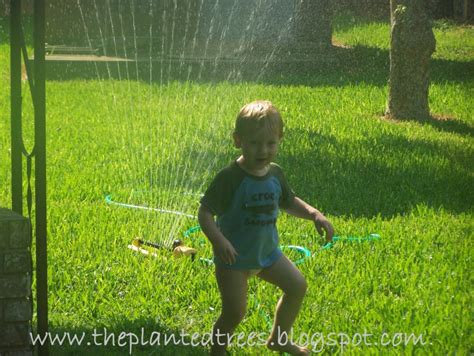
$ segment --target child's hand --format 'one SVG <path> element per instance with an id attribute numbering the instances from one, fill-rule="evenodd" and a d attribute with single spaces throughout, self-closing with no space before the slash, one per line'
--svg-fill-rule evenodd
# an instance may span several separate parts
<path id="1" fill-rule="evenodd" d="M 322 213 L 319 212 L 314 215 L 314 223 L 317 230 L 320 235 L 323 236 L 325 235 L 326 239 L 327 242 L 331 242 L 334 235 L 334 230 L 332 225 Z"/>
<path id="2" fill-rule="evenodd" d="M 238 254 L 231 243 L 225 238 L 222 238 L 218 240 L 213 244 L 214 255 L 219 257 L 224 263 L 231 265 L 231 264 L 235 263 L 236 259 L 236 257 Z"/>

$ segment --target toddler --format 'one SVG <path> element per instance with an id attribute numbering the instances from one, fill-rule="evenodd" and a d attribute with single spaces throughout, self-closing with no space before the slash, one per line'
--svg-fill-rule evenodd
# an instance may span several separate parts
<path id="1" fill-rule="evenodd" d="M 222 301 L 222 311 L 213 328 L 213 341 L 210 355 L 225 355 L 230 336 L 243 318 L 246 312 L 248 279 L 254 275 L 279 287 L 284 294 L 277 303 L 272 330 L 266 344 L 269 349 L 296 355 L 310 354 L 308 349 L 290 342 L 288 338 L 278 336 L 288 335 L 301 306 L 307 287 L 305 278 L 291 261 L 280 250 L 276 224 L 279 208 L 297 217 L 313 221 L 319 234 L 325 234 L 327 241 L 331 241 L 334 233 L 332 225 L 322 213 L 296 196 L 290 187 L 281 168 L 273 162 L 278 152 L 279 144 L 283 137 L 283 121 L 279 112 L 269 101 L 256 101 L 242 107 L 237 117 L 233 136 L 235 147 L 241 149 L 241 155 L 229 166 L 221 170 L 211 183 L 201 200 L 198 217 L 202 230 L 212 244 L 214 254 L 215 274 Z"/>

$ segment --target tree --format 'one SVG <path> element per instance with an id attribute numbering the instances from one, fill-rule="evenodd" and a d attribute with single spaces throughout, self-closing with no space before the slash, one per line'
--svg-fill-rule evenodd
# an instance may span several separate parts
<path id="1" fill-rule="evenodd" d="M 436 43 L 428 10 L 431 0 L 391 0 L 391 37 L 390 60 L 389 93 L 386 114 L 394 119 L 413 119 L 424 120 L 430 117 L 428 98 L 429 82 L 429 66 L 431 56 L 435 49 Z"/>
<path id="2" fill-rule="evenodd" d="M 327 1 L 309 0 L 302 0 L 297 6 L 295 15 L 296 19 L 294 30 L 294 35 L 296 40 L 302 43 L 310 43 L 319 47 L 327 48 L 331 46 L 332 31 L 331 18 L 332 13 Z"/>
<path id="3" fill-rule="evenodd" d="M 298 48 L 307 48 L 311 50 L 321 50 L 331 47 L 332 41 L 332 28 L 331 19 L 332 11 L 328 1 L 322 0 L 301 0 L 296 6 L 294 27 L 292 29 L 292 39 Z"/>

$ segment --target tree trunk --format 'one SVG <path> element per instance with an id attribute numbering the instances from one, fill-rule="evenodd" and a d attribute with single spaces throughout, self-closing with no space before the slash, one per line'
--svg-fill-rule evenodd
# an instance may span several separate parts
<path id="1" fill-rule="evenodd" d="M 296 4 L 294 24 L 292 30 L 292 39 L 296 47 L 320 50 L 329 48 L 332 43 L 332 28 L 331 19 L 332 13 L 329 1 L 323 0 L 302 0 Z"/>
<path id="2" fill-rule="evenodd" d="M 389 94 L 386 114 L 395 119 L 413 119 L 424 120 L 430 117 L 428 98 L 429 82 L 429 66 L 431 56 L 435 49 L 435 40 L 430 19 L 428 13 L 428 6 L 431 0 L 391 0 L 391 38 L 390 61 Z"/>

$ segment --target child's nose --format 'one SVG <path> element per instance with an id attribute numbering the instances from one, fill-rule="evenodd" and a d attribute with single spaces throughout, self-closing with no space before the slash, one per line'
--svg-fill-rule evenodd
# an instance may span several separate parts
<path id="1" fill-rule="evenodd" d="M 263 144 L 261 145 L 259 145 L 259 152 L 262 153 L 266 153 L 267 151 L 267 146 Z"/>

